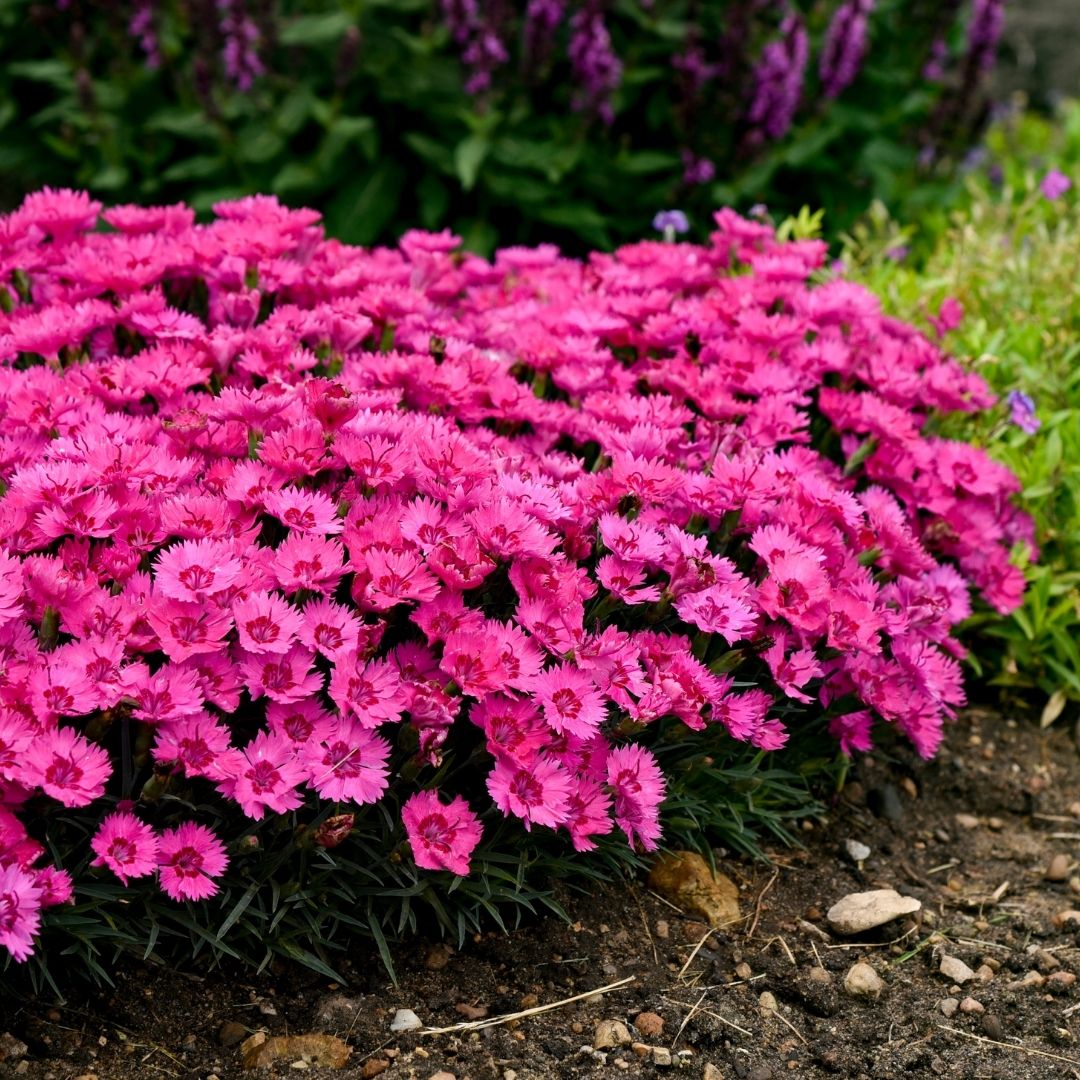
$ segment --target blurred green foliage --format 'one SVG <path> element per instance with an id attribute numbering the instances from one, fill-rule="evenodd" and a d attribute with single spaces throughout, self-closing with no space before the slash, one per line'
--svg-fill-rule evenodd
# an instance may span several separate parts
<path id="1" fill-rule="evenodd" d="M 738 0 L 704 4 L 678 0 L 610 0 L 605 16 L 623 71 L 611 125 L 573 110 L 574 85 L 566 55 L 567 18 L 559 29 L 551 61 L 539 71 L 526 70 L 514 51 L 482 99 L 466 95 L 460 55 L 436 3 L 423 0 L 349 0 L 329 7 L 304 0 L 272 0 L 257 6 L 260 55 L 267 71 L 246 91 L 235 89 L 223 72 L 216 5 L 205 0 L 163 0 L 152 8 L 161 63 L 152 71 L 130 23 L 138 4 L 0 0 L 0 208 L 13 206 L 25 192 L 45 184 L 85 187 L 109 202 L 157 203 L 184 199 L 204 212 L 218 199 L 259 191 L 322 210 L 330 234 L 357 244 L 395 240 L 407 227 L 454 228 L 472 249 L 488 252 L 495 244 L 557 242 L 573 253 L 641 237 L 658 209 L 680 205 L 703 230 L 716 206 L 764 203 L 781 215 L 806 204 L 823 207 L 831 230 L 850 225 L 874 198 L 907 210 L 939 202 L 952 187 L 951 150 L 964 147 L 979 117 L 978 96 L 952 78 L 932 84 L 921 73 L 934 40 L 948 42 L 956 69 L 964 48 L 964 7 L 918 0 L 879 0 L 871 20 L 868 58 L 855 82 L 835 101 L 824 100 L 816 70 L 821 41 L 839 0 L 796 0 L 810 34 L 811 56 L 795 127 L 777 144 L 754 142 L 745 123 L 750 70 L 776 29 L 779 8 Z M 671 60 L 684 48 L 691 20 L 713 52 L 739 8 L 758 12 L 727 80 L 716 78 L 689 104 Z M 683 181 L 683 150 L 715 162 L 716 180 L 691 187 Z M 925 167 L 933 145 L 938 164 Z"/>

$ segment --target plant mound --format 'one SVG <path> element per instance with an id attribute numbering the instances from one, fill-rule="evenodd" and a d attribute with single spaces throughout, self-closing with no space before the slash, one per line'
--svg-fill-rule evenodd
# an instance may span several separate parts
<path id="1" fill-rule="evenodd" d="M 721 210 L 708 245 L 645 242 L 576 262 L 551 247 L 502 249 L 491 262 L 460 251 L 452 234 L 407 233 L 396 250 L 351 248 L 324 237 L 316 215 L 261 196 L 216 206 L 217 221 L 198 226 L 185 206 L 103 209 L 83 193 L 42 190 L 0 223 L 0 464 L 5 488 L 0 504 L 0 942 L 19 960 L 30 954 L 43 909 L 69 899 L 73 881 L 153 879 L 172 901 L 209 898 L 244 850 L 245 821 L 279 818 L 324 849 L 348 844 L 362 806 L 396 804 L 414 864 L 463 876 L 487 823 L 502 817 L 565 833 L 579 852 L 616 828 L 641 849 L 656 847 L 666 779 L 645 741 L 658 721 L 723 731 L 763 749 L 780 748 L 802 712 L 825 713 L 843 750 L 868 749 L 875 719 L 895 724 L 928 756 L 964 695 L 953 625 L 968 615 L 970 586 L 1003 612 L 1017 605 L 1024 583 L 1008 552 L 1031 528 L 1009 502 L 1016 480 L 977 449 L 932 435 L 932 410 L 974 410 L 992 403 L 985 385 L 908 326 L 882 316 L 871 293 L 822 272 L 823 244 L 777 241 L 770 229 Z M 90 850 L 64 845 L 81 828 Z"/>

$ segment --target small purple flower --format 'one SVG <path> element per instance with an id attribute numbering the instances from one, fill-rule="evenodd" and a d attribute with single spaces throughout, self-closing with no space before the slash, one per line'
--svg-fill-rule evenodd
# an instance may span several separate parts
<path id="1" fill-rule="evenodd" d="M 790 10 L 781 23 L 778 37 L 766 44 L 753 71 L 753 90 L 747 117 L 756 137 L 776 141 L 782 138 L 790 128 L 801 99 L 804 76 L 809 54 L 808 38 L 804 23 L 798 14 Z"/>
<path id="2" fill-rule="evenodd" d="M 689 229 L 689 222 L 684 212 L 678 209 L 661 211 L 654 216 L 652 223 L 654 229 L 663 233 L 666 240 L 673 241 L 676 234 L 685 234 Z"/>
<path id="3" fill-rule="evenodd" d="M 1054 201 L 1060 198 L 1072 188 L 1072 182 L 1068 176 L 1056 169 L 1051 169 L 1043 178 L 1040 184 L 1040 189 L 1043 196 L 1050 201 Z"/>
<path id="4" fill-rule="evenodd" d="M 256 79 L 264 73 L 265 69 L 258 50 L 260 36 L 257 26 L 246 10 L 245 0 L 217 0 L 220 32 L 223 40 L 222 56 L 226 75 L 236 88 L 243 92 L 250 90 Z"/>
<path id="5" fill-rule="evenodd" d="M 709 158 L 699 157 L 689 150 L 683 150 L 682 159 L 684 169 L 683 180 L 687 185 L 696 186 L 707 183 L 715 177 L 715 165 Z"/>
<path id="6" fill-rule="evenodd" d="M 708 63 L 704 50 L 698 44 L 688 44 L 683 51 L 672 58 L 672 65 L 682 76 L 686 82 L 688 91 L 691 96 L 697 96 L 706 85 L 710 81 L 720 73 L 720 65 Z"/>
<path id="7" fill-rule="evenodd" d="M 529 0 L 526 8 L 523 35 L 524 49 L 528 64 L 534 69 L 544 66 L 550 59 L 556 33 L 565 16 L 566 0 Z"/>
<path id="8" fill-rule="evenodd" d="M 622 64 L 615 53 L 600 2 L 593 2 L 575 13 L 570 20 L 570 37 L 568 55 L 577 90 L 572 104 L 575 110 L 596 115 L 605 123 L 610 125 L 614 119 L 612 99 L 622 80 Z"/>
<path id="9" fill-rule="evenodd" d="M 835 98 L 854 81 L 864 58 L 867 46 L 868 19 L 874 8 L 874 0 L 847 0 L 837 10 L 828 28 L 819 63 L 819 72 L 825 99 Z"/>
<path id="10" fill-rule="evenodd" d="M 973 0 L 971 17 L 968 28 L 968 60 L 976 70 L 989 71 L 995 61 L 998 43 L 1004 28 L 1004 0 Z"/>
<path id="11" fill-rule="evenodd" d="M 886 257 L 895 262 L 903 262 L 907 257 L 910 252 L 909 247 L 901 244 L 890 247 L 885 252 Z"/>
<path id="12" fill-rule="evenodd" d="M 1006 401 L 1011 411 L 1010 420 L 1023 431 L 1028 434 L 1033 434 L 1039 430 L 1041 422 L 1036 413 L 1034 401 L 1031 397 L 1019 390 L 1012 390 L 1007 394 Z"/>
<path id="13" fill-rule="evenodd" d="M 129 24 L 129 33 L 138 40 L 144 54 L 147 68 L 155 71 L 161 64 L 161 57 L 155 25 L 152 0 L 137 0 Z"/>
<path id="14" fill-rule="evenodd" d="M 937 83 L 944 79 L 949 58 L 949 50 L 946 41 L 939 37 L 932 44 L 928 58 L 922 70 L 923 78 L 930 82 Z"/>

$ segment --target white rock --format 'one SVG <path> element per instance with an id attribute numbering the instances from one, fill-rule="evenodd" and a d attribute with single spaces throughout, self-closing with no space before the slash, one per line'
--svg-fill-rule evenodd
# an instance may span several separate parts
<path id="1" fill-rule="evenodd" d="M 831 927 L 838 933 L 847 935 L 856 934 L 884 924 L 900 916 L 918 912 L 921 908 L 921 902 L 915 898 L 902 896 L 895 889 L 880 889 L 848 894 L 835 903 L 829 910 L 826 917 Z"/>
<path id="2" fill-rule="evenodd" d="M 778 1003 L 775 995 L 768 991 L 763 991 L 759 997 L 759 1009 L 764 1017 L 768 1017 L 778 1012 Z"/>
<path id="3" fill-rule="evenodd" d="M 844 989 L 853 996 L 878 998 L 885 988 L 885 984 L 875 970 L 868 964 L 860 962 L 855 964 L 848 972 L 844 980 Z"/>
<path id="4" fill-rule="evenodd" d="M 863 861 L 870 857 L 871 853 L 871 848 L 862 842 L 852 839 L 848 839 L 845 844 L 845 848 L 848 855 L 854 862 L 858 863 Z"/>
<path id="5" fill-rule="evenodd" d="M 939 1004 L 939 1009 L 945 1017 L 950 1018 L 956 1014 L 960 1003 L 958 999 L 950 996 L 942 1000 Z"/>
<path id="6" fill-rule="evenodd" d="M 958 958 L 946 955 L 942 957 L 939 968 L 940 973 L 944 975 L 956 984 L 961 985 L 973 978 L 976 974 L 968 965 Z"/>
<path id="7" fill-rule="evenodd" d="M 390 1025 L 391 1032 L 398 1033 L 417 1030 L 423 1026 L 422 1022 L 414 1011 L 407 1009 L 401 1009 L 396 1011 Z"/>

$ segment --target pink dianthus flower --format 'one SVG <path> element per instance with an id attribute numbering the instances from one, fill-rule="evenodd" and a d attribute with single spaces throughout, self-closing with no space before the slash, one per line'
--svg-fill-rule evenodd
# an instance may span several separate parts
<path id="1" fill-rule="evenodd" d="M 25 752 L 23 760 L 23 777 L 25 781 L 40 786 L 44 792 L 69 807 L 86 805 L 102 794 L 111 769 L 106 751 L 91 743 L 71 728 L 56 728 L 40 734 Z"/>
<path id="2" fill-rule="evenodd" d="M 471 854 L 481 838 L 482 828 L 478 819 L 461 795 L 456 797 L 447 804 L 443 804 L 435 791 L 421 791 L 411 796 L 402 807 L 402 816 L 416 864 L 424 869 L 447 870 L 461 876 L 468 874 Z"/>
<path id="3" fill-rule="evenodd" d="M 24 962 L 33 952 L 33 939 L 39 928 L 42 890 L 34 874 L 15 863 L 0 864 L 0 944 L 6 948 L 17 962 Z"/>
<path id="4" fill-rule="evenodd" d="M 131 879 L 152 874 L 157 867 L 158 839 L 149 825 L 140 821 L 132 813 L 120 811 L 109 815 L 102 823 L 91 842 L 91 847 L 97 856 L 90 865 L 108 867 L 126 886 Z"/>
<path id="5" fill-rule="evenodd" d="M 186 822 L 176 828 L 166 830 L 161 834 L 157 858 L 161 888 L 173 900 L 200 900 L 215 895 L 220 889 L 215 879 L 223 873 L 229 862 L 223 845 L 208 827 L 191 822 Z"/>

